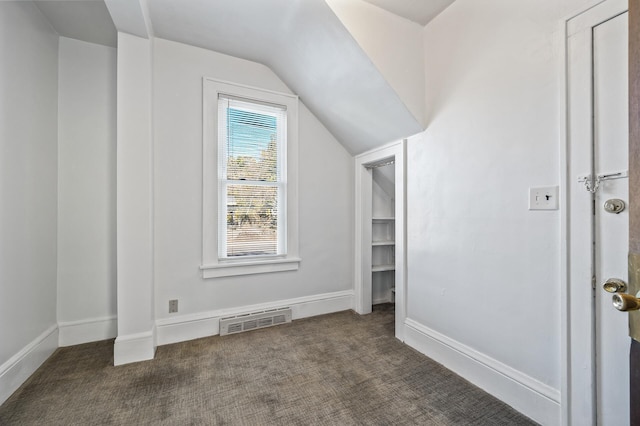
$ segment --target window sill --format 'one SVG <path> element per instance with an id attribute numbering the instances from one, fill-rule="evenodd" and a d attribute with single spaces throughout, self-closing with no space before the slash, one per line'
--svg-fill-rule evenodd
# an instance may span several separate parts
<path id="1" fill-rule="evenodd" d="M 285 259 L 261 260 L 255 261 L 237 262 L 221 263 L 217 264 L 201 265 L 200 268 L 203 274 L 203 278 L 214 278 L 244 275 L 259 274 L 277 272 L 298 270 L 301 258 L 283 258 Z"/>

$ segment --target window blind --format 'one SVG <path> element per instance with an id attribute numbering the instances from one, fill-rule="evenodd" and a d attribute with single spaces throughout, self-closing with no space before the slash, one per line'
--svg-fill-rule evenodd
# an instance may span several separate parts
<path id="1" fill-rule="evenodd" d="M 222 258 L 231 258 L 243 256 L 270 256 L 286 254 L 285 222 L 284 218 L 286 194 L 286 186 L 284 168 L 284 156 L 286 140 L 286 107 L 255 102 L 223 95 L 218 95 L 218 137 L 219 149 L 218 162 L 220 208 L 219 215 L 219 253 Z"/>

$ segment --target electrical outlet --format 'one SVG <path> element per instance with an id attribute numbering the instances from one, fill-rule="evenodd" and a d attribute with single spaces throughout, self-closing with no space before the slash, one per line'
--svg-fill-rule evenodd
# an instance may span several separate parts
<path id="1" fill-rule="evenodd" d="M 529 210 L 556 210 L 559 208 L 558 195 L 558 189 L 557 185 L 552 187 L 547 187 L 529 188 Z"/>
<path id="2" fill-rule="evenodd" d="M 170 300 L 169 303 L 169 313 L 174 313 L 178 312 L 178 300 L 176 299 L 174 300 Z"/>

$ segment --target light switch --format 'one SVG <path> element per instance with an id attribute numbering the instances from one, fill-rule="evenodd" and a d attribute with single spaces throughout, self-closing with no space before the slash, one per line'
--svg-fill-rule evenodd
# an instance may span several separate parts
<path id="1" fill-rule="evenodd" d="M 552 187 L 543 187 L 529 188 L 529 210 L 556 210 L 559 208 L 558 191 L 559 193 L 557 185 Z"/>

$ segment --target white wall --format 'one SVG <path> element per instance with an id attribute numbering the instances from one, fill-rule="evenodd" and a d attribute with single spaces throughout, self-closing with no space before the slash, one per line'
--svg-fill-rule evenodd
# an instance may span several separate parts
<path id="1" fill-rule="evenodd" d="M 423 28 L 418 24 L 388 12 L 383 9 L 361 0 L 326 0 L 328 4 L 397 94 L 421 126 L 425 126 L 424 117 L 424 70 L 422 34 Z"/>
<path id="2" fill-rule="evenodd" d="M 90 340 L 98 340 L 115 336 L 116 294 L 115 188 L 116 178 L 116 52 L 114 48 L 61 37 L 59 42 L 58 153 L 58 319 L 61 328 L 60 345 L 75 344 Z"/>
<path id="3" fill-rule="evenodd" d="M 560 275 L 560 211 L 528 211 L 528 187 L 558 185 L 560 180 L 561 109 L 562 34 L 560 23 L 568 15 L 597 2 L 585 0 L 531 0 L 514 2 L 502 0 L 458 0 L 424 28 L 426 75 L 427 131 L 408 142 L 408 316 L 432 336 L 438 335 L 472 356 L 482 360 L 527 387 L 541 391 L 555 407 L 550 417 L 508 391 L 504 398 L 539 421 L 555 423 L 559 416 L 557 406 L 561 381 L 561 357 L 560 288 L 565 284 Z"/>
<path id="4" fill-rule="evenodd" d="M 298 271 L 203 280 L 199 269 L 202 259 L 202 80 L 203 76 L 285 92 L 290 92 L 273 72 L 259 64 L 166 40 L 156 39 L 154 51 L 154 181 L 156 318 L 177 317 L 168 313 L 168 300 L 179 299 L 179 316 L 353 289 L 353 179 L 352 158 L 301 102 L 299 113 L 299 229 L 301 265 Z"/>
<path id="5" fill-rule="evenodd" d="M 0 276 L 0 403 L 6 398 L 17 381 L 25 380 L 23 370 L 12 376 L 11 368 L 27 370 L 26 377 L 31 373 L 30 368 L 19 363 L 29 356 L 24 350 L 34 344 L 42 343 L 55 331 L 56 317 L 57 147 L 57 72 L 58 36 L 31 2 L 0 2 L 0 113 Z M 40 354 L 37 361 L 42 360 L 49 354 L 48 350 Z"/>

